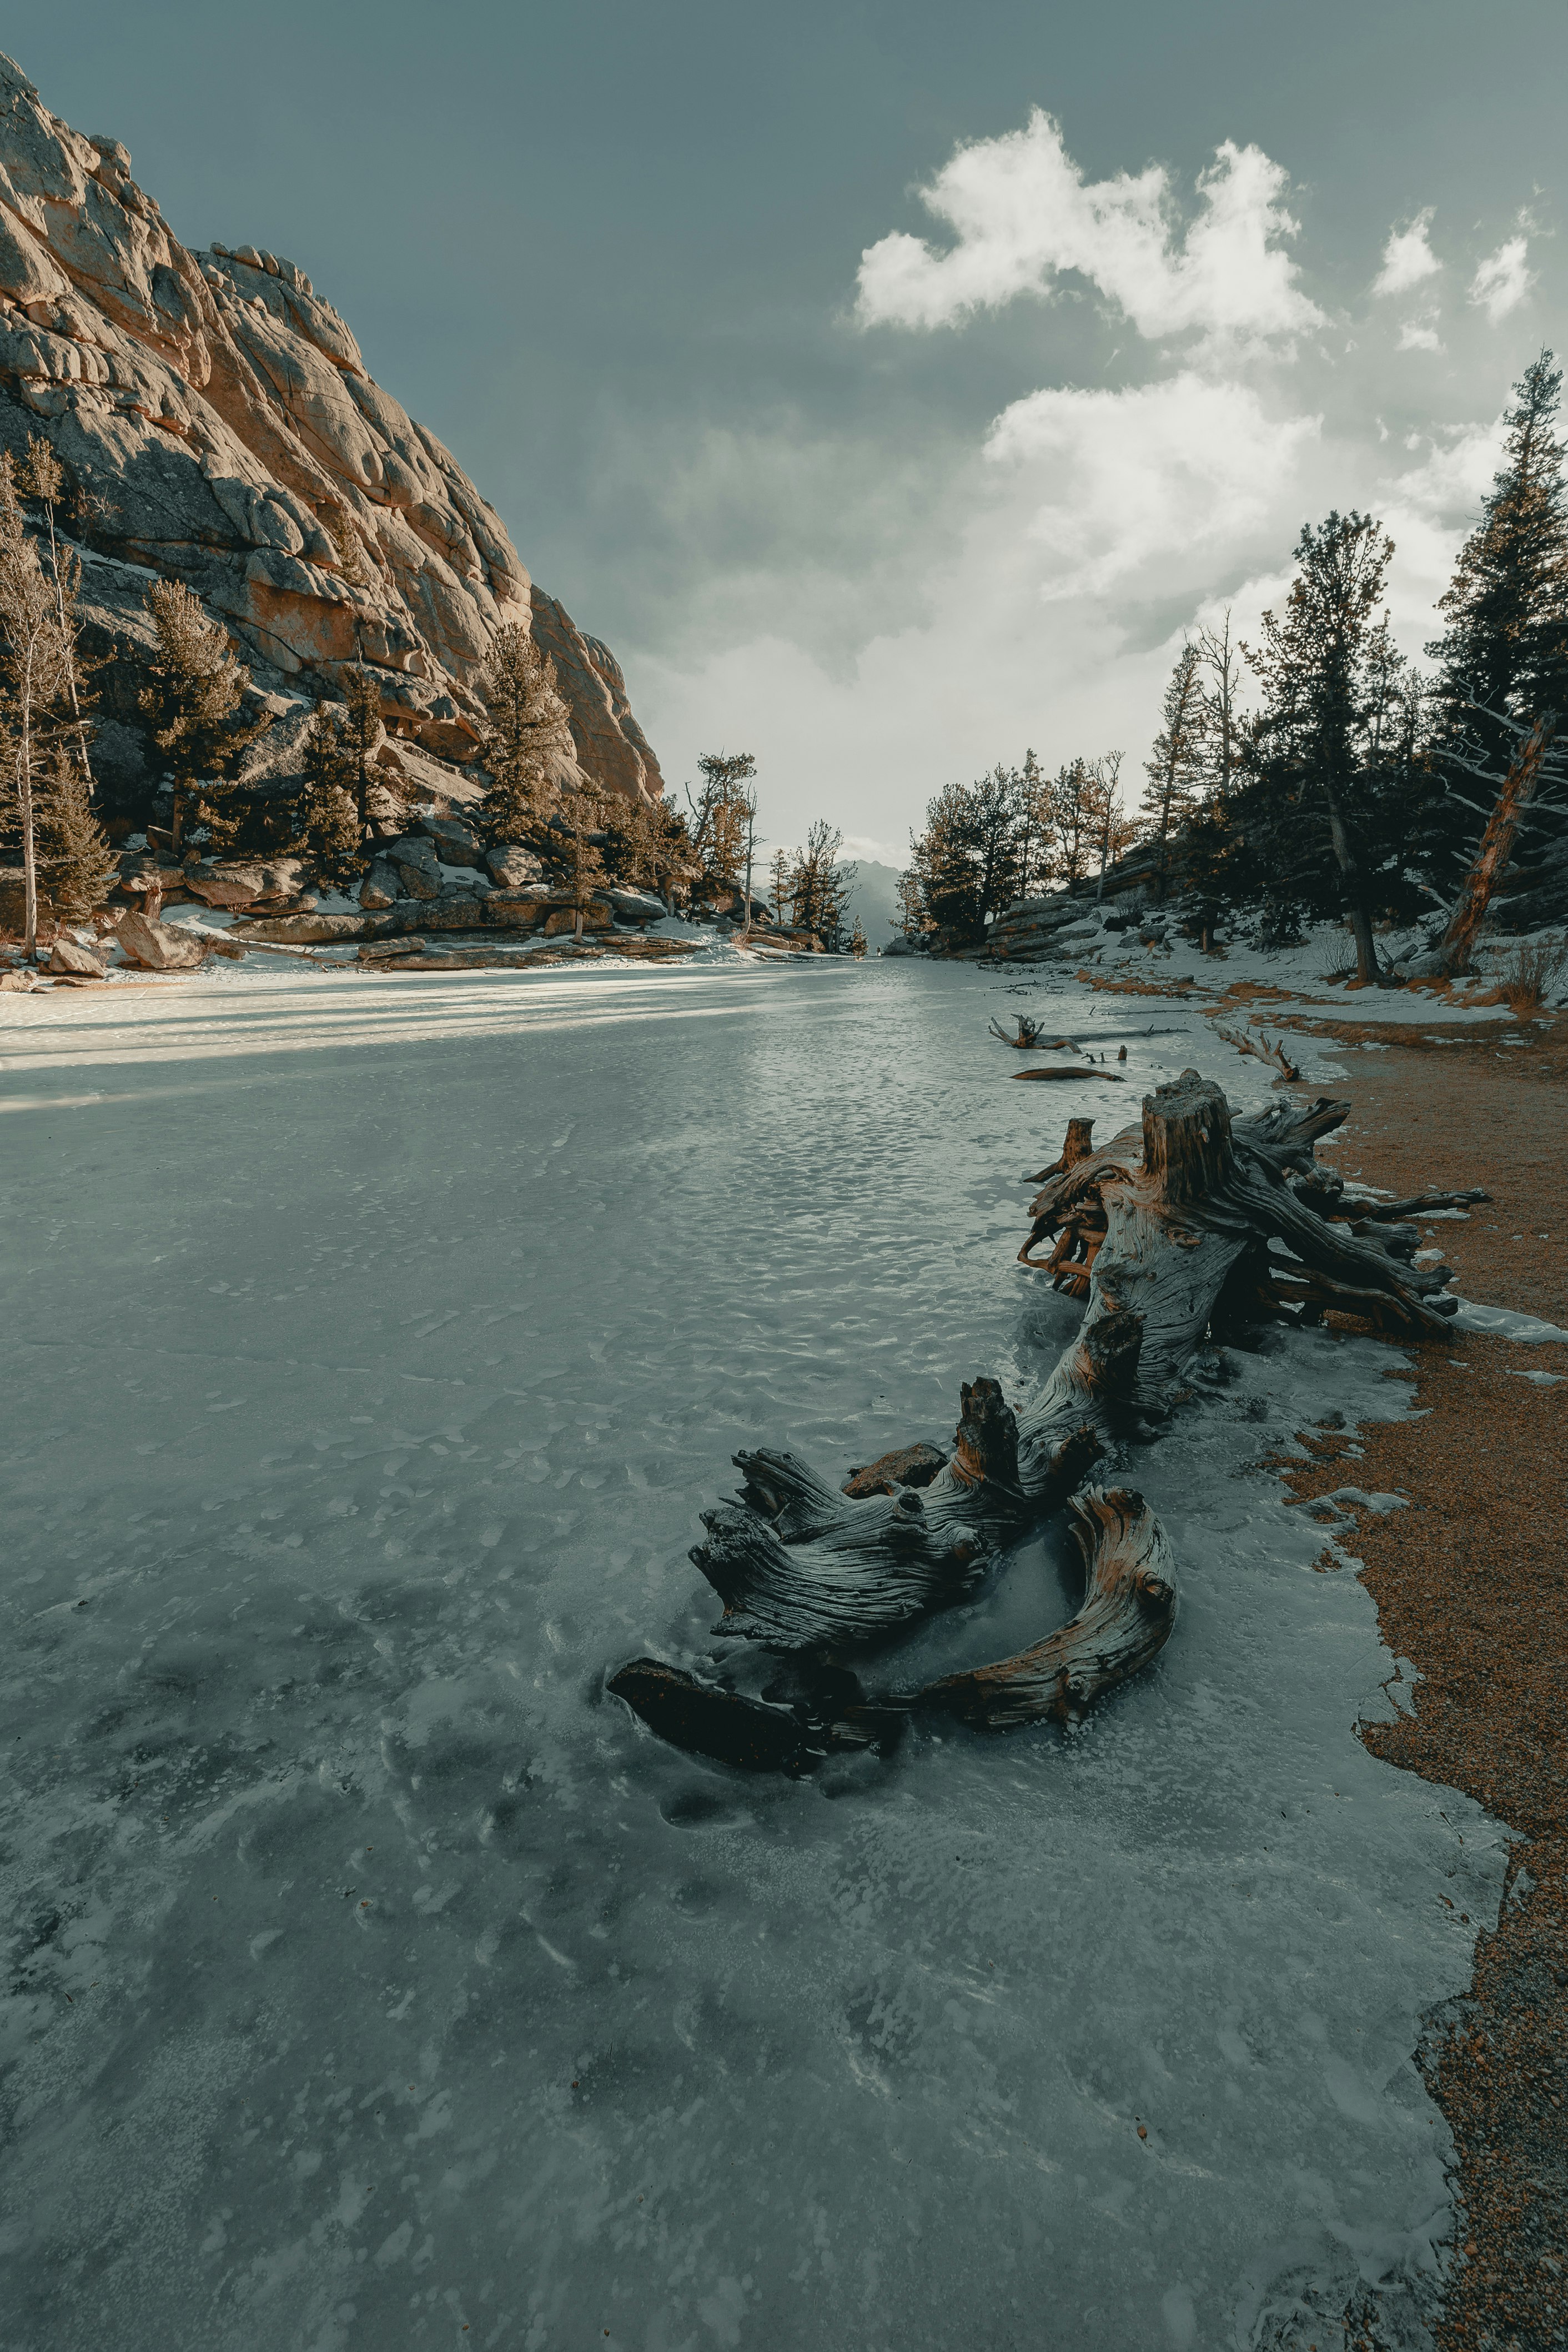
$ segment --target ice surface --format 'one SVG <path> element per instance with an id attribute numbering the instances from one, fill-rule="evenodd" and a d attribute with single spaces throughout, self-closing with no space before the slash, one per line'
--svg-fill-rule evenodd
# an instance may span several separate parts
<path id="1" fill-rule="evenodd" d="M 1375 2291 L 1386 2342 L 1417 2344 L 1449 2218 L 1447 2129 L 1411 2063 L 1428 2011 L 1460 1990 L 1503 1877 L 1500 1831 L 1464 1800 L 1374 1761 L 1354 1727 L 1412 1702 L 1345 1557 L 1258 1462 L 1306 1419 L 1402 1412 L 1394 1349 L 1319 1331 L 1233 1360 L 1126 1468 L 1170 1525 L 1184 1598 L 1162 1662 L 1075 1735 L 930 1736 L 797 1784 L 747 1780 L 659 1747 L 601 1687 L 605 1670 L 644 1650 L 701 1664 L 716 1604 L 685 1556 L 739 1444 L 790 1444 L 831 1469 L 953 1426 L 960 1380 L 995 1371 L 1014 1392 L 1053 1356 L 1076 1311 L 1013 1265 L 1028 1187 L 1075 1111 L 1113 1133 L 1148 1086 L 1198 1060 L 1244 1105 L 1271 1100 L 1267 1070 L 1219 1048 L 1195 1012 L 1065 990 L 1044 1007 L 1133 1083 L 1019 1087 L 986 1022 L 1048 990 L 911 961 L 408 978 L 231 967 L 175 988 L 15 998 L 0 1042 L 8 1250 L 3 1916 L 16 1936 L 4 2026 L 12 2139 L 0 2285 L 7 2352 L 273 2352 L 456 2344 L 676 2347 L 1338 2347 L 1346 2304 Z M 947 1660 L 1040 1633 L 1069 1607 L 1057 1529 L 925 1643 Z"/>

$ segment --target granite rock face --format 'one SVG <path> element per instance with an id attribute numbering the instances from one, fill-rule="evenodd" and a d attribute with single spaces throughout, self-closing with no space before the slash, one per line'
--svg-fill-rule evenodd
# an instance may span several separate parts
<path id="1" fill-rule="evenodd" d="M 32 432 L 50 441 L 67 471 L 67 530 L 102 560 L 89 563 L 83 587 L 96 635 L 132 655 L 148 630 L 139 609 L 150 573 L 183 578 L 227 626 L 264 687 L 335 699 L 344 667 L 361 657 L 374 669 L 389 733 L 444 761 L 465 762 L 478 745 L 475 676 L 497 626 L 508 620 L 534 626 L 557 660 L 580 767 L 601 784 L 634 796 L 661 791 L 658 765 L 631 711 L 615 660 L 533 587 L 500 520 L 443 445 L 370 378 L 351 330 L 293 263 L 248 245 L 185 249 L 131 176 L 129 152 L 111 137 L 82 137 L 48 111 L 17 66 L 0 57 L 0 444 L 19 454 Z M 105 755 L 134 786 L 140 752 L 133 692 L 101 711 Z"/>

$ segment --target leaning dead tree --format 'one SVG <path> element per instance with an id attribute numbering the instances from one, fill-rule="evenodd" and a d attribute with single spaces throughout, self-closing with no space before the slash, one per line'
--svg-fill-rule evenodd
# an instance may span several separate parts
<path id="1" fill-rule="evenodd" d="M 1096 1150 L 1091 1119 L 1072 1119 L 1061 1158 L 1041 1171 L 1021 1259 L 1085 1306 L 1080 1328 L 1037 1393 L 1013 1409 L 990 1379 L 967 1384 L 952 1450 L 907 1446 L 834 1484 L 791 1453 L 761 1449 L 735 1456 L 743 1481 L 737 1500 L 704 1515 L 706 1538 L 690 1555 L 723 1604 L 715 1635 L 754 1644 L 785 1661 L 781 1695 L 759 1699 L 648 1657 L 631 1662 L 608 1684 L 658 1735 L 678 1746 L 753 1769 L 806 1771 L 831 1752 L 890 1746 L 913 1715 L 949 1715 L 988 1729 L 1079 1717 L 1099 1696 L 1149 1664 L 1168 1637 L 1177 1607 L 1174 1564 L 1164 1530 L 1136 1491 L 1085 1484 L 1094 1463 L 1156 1433 L 1188 1360 L 1202 1340 L 1266 1318 L 1309 1324 L 1334 1307 L 1406 1337 L 1444 1334 L 1458 1301 L 1437 1297 L 1448 1269 L 1413 1266 L 1416 1228 L 1373 1213 L 1314 1161 L 1314 1145 L 1347 1116 L 1348 1104 L 1280 1105 L 1235 1125 L 1220 1087 L 1192 1071 L 1145 1099 L 1141 1120 Z M 1067 1508 L 1084 1570 L 1084 1601 L 1069 1622 L 1019 1655 L 916 1687 L 864 1688 L 879 1643 L 968 1593 L 1042 1518 Z"/>

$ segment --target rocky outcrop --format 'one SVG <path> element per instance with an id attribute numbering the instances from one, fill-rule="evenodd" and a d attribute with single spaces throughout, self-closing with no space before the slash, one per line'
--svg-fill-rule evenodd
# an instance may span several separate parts
<path id="1" fill-rule="evenodd" d="M 621 667 L 607 646 L 580 633 L 562 605 L 536 585 L 531 590 L 532 633 L 536 642 L 555 662 L 558 682 L 569 708 L 572 733 L 580 762 L 594 778 L 631 797 L 656 798 L 664 790 L 662 773 L 653 750 L 631 709 Z"/>
<path id="2" fill-rule="evenodd" d="M 372 666 L 389 731 L 444 761 L 467 761 L 477 746 L 476 671 L 500 623 L 533 624 L 532 583 L 498 517 L 443 445 L 371 380 L 349 326 L 294 263 L 248 245 L 185 249 L 131 176 L 130 152 L 112 137 L 82 137 L 48 111 L 18 67 L 0 57 L 0 443 L 19 454 L 31 432 L 47 437 L 67 470 L 70 534 L 104 561 L 87 566 L 88 621 L 122 666 L 148 635 L 140 605 L 151 575 L 184 579 L 231 630 L 265 689 L 332 697 L 347 663 Z M 556 657 L 581 767 L 607 786 L 633 795 L 660 790 L 658 765 L 628 706 L 619 666 L 551 600 L 540 597 L 544 636 Z M 133 690 L 121 677 L 100 709 L 102 761 L 133 791 L 146 764 Z"/>

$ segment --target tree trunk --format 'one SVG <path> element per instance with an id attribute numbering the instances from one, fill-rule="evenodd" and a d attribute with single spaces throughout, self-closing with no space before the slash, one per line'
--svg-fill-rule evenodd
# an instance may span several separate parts
<path id="1" fill-rule="evenodd" d="M 29 644 L 21 680 L 17 751 L 17 779 L 23 852 L 25 910 L 25 951 L 29 960 L 36 958 L 37 919 L 37 856 L 33 782 L 32 692 L 34 645 Z"/>
<path id="2" fill-rule="evenodd" d="M 1358 982 L 1381 986 L 1388 984 L 1378 961 L 1370 915 L 1366 906 L 1363 875 L 1333 784 L 1324 784 L 1332 842 L 1349 905 L 1356 948 Z"/>
<path id="3" fill-rule="evenodd" d="M 1141 1122 L 1096 1152 L 1088 1118 L 1071 1121 L 1061 1158 L 1044 1171 L 1022 1260 L 1047 1234 L 1061 1236 L 1042 1270 L 1086 1305 L 1082 1325 L 1041 1389 L 1015 1416 L 994 1381 L 968 1383 L 951 1454 L 933 1475 L 930 1447 L 888 1455 L 841 1489 L 790 1454 L 764 1450 L 736 1454 L 744 1483 L 738 1499 L 704 1515 L 707 1539 L 690 1555 L 724 1603 L 715 1633 L 791 1655 L 817 1675 L 796 1706 L 750 1720 L 758 1703 L 643 1659 L 610 1685 L 662 1736 L 712 1754 L 795 1771 L 836 1746 L 883 1745 L 912 1709 L 939 1708 L 991 1727 L 1072 1712 L 1154 1657 L 1174 1622 L 1175 1582 L 1165 1537 L 1139 1497 L 1121 1490 L 1073 1496 L 1094 1460 L 1168 1417 L 1170 1393 L 1213 1321 L 1265 1318 L 1309 1322 L 1339 1307 L 1406 1336 L 1444 1335 L 1458 1302 L 1428 1303 L 1444 1277 L 1405 1264 L 1399 1229 L 1349 1231 L 1312 1203 L 1340 1212 L 1340 1198 L 1313 1160 L 1315 1142 L 1346 1117 L 1347 1104 L 1278 1105 L 1234 1128 L 1220 1087 L 1192 1071 L 1145 1099 Z M 1062 1504 L 1072 1509 L 1090 1575 L 1087 1601 L 1070 1625 L 1014 1660 L 914 1691 L 824 1700 L 823 1675 L 844 1676 L 843 1654 L 959 1599 L 1042 1517 Z"/>
<path id="4" fill-rule="evenodd" d="M 1448 976 L 1468 971 L 1476 939 L 1496 889 L 1508 866 L 1523 813 L 1535 794 L 1542 766 L 1555 731 L 1557 715 L 1549 713 L 1537 719 L 1512 761 L 1437 951 L 1438 970 Z"/>

